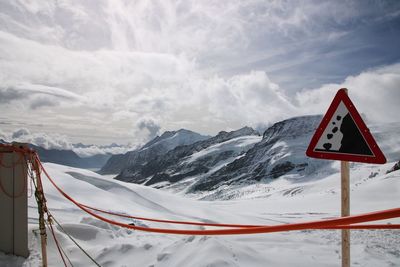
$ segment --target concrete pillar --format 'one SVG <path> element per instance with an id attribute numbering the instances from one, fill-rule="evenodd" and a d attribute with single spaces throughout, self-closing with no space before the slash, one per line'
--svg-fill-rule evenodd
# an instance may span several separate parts
<path id="1" fill-rule="evenodd" d="M 22 157 L 21 153 L 14 152 L 9 148 L 0 147 L 0 231 L 0 251 L 19 256 L 28 257 L 29 253 L 28 246 L 28 236 L 27 203 L 27 163 L 24 157 Z"/>

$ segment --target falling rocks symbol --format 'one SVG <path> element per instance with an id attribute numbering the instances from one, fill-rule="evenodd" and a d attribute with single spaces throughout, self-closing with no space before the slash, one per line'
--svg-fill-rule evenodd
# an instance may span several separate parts
<path id="1" fill-rule="evenodd" d="M 357 162 L 374 163 L 384 164 L 386 159 L 354 105 L 348 96 L 346 89 L 340 89 L 337 93 L 315 133 L 306 152 L 307 156 L 322 159 L 326 159 Z"/>
<path id="2" fill-rule="evenodd" d="M 349 113 L 347 113 L 344 117 L 341 125 L 340 130 L 343 136 L 340 143 L 341 143 L 339 150 L 331 150 L 332 144 L 328 142 L 324 143 L 323 146 L 326 149 L 315 149 L 318 151 L 328 151 L 350 154 L 369 155 L 373 156 L 372 152 L 359 130 L 357 126 Z M 327 134 L 327 138 L 328 140 L 332 139 L 335 133 L 337 132 L 338 128 L 334 127 L 331 133 Z M 341 120 L 341 116 L 337 116 L 337 121 Z"/>

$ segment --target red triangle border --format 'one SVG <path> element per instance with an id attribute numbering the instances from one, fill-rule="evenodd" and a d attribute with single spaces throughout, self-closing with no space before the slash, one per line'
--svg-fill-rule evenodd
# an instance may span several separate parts
<path id="1" fill-rule="evenodd" d="M 313 158 L 345 161 L 369 163 L 373 163 L 382 164 L 386 163 L 386 159 L 370 132 L 354 105 L 348 96 L 347 89 L 343 88 L 338 91 L 326 113 L 312 138 L 306 153 L 306 155 Z M 374 156 L 366 155 L 361 155 L 347 154 L 334 152 L 314 151 L 317 144 L 322 135 L 341 102 L 343 102 L 353 119 L 359 129 L 361 134 L 369 146 Z"/>

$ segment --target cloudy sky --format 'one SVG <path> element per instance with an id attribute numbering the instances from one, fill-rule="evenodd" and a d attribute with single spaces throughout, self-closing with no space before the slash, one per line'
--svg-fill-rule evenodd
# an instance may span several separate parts
<path id="1" fill-rule="evenodd" d="M 0 137 L 17 133 L 21 130 L 35 135 L 58 136 L 71 142 L 105 144 L 113 142 L 139 144 L 163 131 L 184 128 L 211 135 L 221 130 L 231 130 L 245 126 L 262 127 L 278 120 L 300 115 L 324 113 L 337 90 L 342 87 L 349 87 L 349 93 L 358 108 L 371 123 L 400 121 L 400 1 L 345 0 L 341 1 L 219 0 L 136 0 L 88 0 L 84 1 L 0 0 Z"/>

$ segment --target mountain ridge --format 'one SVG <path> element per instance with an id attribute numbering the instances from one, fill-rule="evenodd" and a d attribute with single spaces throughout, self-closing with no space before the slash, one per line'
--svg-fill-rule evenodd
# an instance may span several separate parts
<path id="1" fill-rule="evenodd" d="M 111 157 L 101 169 L 98 173 L 105 174 L 118 174 L 124 169 L 130 166 L 139 166 L 147 162 L 157 156 L 161 155 L 178 146 L 193 143 L 197 141 L 207 139 L 208 137 L 192 131 L 184 129 L 181 129 L 176 131 L 168 131 L 164 132 L 161 136 L 157 136 L 148 142 L 142 147 L 136 150 L 130 151 L 124 154 L 115 155 Z"/>
<path id="2" fill-rule="evenodd" d="M 244 127 L 235 131 L 227 132 L 223 131 L 219 132 L 216 136 L 187 145 L 178 146 L 164 154 L 160 155 L 143 165 L 137 166 L 139 165 L 130 166 L 121 171 L 121 173 L 115 178 L 118 180 L 127 181 L 137 183 L 141 183 L 145 182 L 149 185 L 166 180 L 178 181 L 188 176 L 206 172 L 208 172 L 210 167 L 203 164 L 189 165 L 183 165 L 189 167 L 185 171 L 185 173 L 180 173 L 178 176 L 170 175 L 180 170 L 183 171 L 181 167 L 183 159 L 197 152 L 216 144 L 222 143 L 229 140 L 243 136 L 259 136 L 259 133 L 250 127 Z M 233 155 L 231 153 L 223 155 L 219 155 L 219 159 L 214 159 L 215 163 L 217 163 Z"/>
<path id="3" fill-rule="evenodd" d="M 296 117 L 281 121 L 274 124 L 265 130 L 262 140 L 247 151 L 245 155 L 229 164 L 213 174 L 207 179 L 200 180 L 190 188 L 190 192 L 214 190 L 223 185 L 250 183 L 258 182 L 264 179 L 275 179 L 285 174 L 294 170 L 300 171 L 305 171 L 308 165 L 315 160 L 306 157 L 305 151 L 312 134 L 323 117 L 319 115 L 313 115 L 309 116 L 304 116 Z"/>

